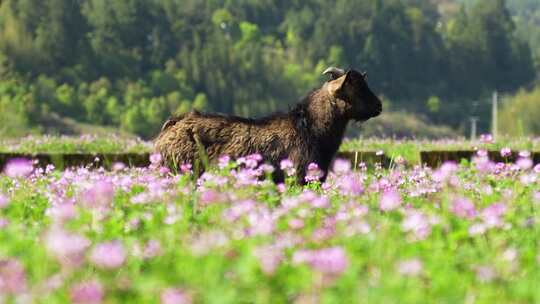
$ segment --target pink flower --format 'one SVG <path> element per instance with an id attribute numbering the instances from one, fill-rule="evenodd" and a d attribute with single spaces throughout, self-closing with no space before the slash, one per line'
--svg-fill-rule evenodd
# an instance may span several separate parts
<path id="1" fill-rule="evenodd" d="M 102 180 L 97 182 L 90 188 L 83 192 L 81 198 L 83 203 L 87 206 L 93 208 L 99 209 L 104 208 L 108 208 L 112 203 L 115 193 L 114 186 L 111 182 Z"/>
<path id="2" fill-rule="evenodd" d="M 304 221 L 302 219 L 294 218 L 292 220 L 291 218 L 288 222 L 289 227 L 294 230 L 301 229 L 304 227 Z"/>
<path id="3" fill-rule="evenodd" d="M 258 259 L 261 266 L 262 271 L 266 274 L 270 275 L 275 273 L 276 269 L 277 269 L 284 258 L 283 251 L 275 246 L 266 246 L 260 247 L 255 250 L 254 254 Z"/>
<path id="4" fill-rule="evenodd" d="M 126 167 L 126 165 L 124 163 L 120 162 L 115 162 L 112 167 L 113 171 L 121 171 L 125 169 Z"/>
<path id="5" fill-rule="evenodd" d="M 412 277 L 417 276 L 421 274 L 423 269 L 423 264 L 421 260 L 417 258 L 412 258 L 414 259 L 404 260 L 402 261 L 397 264 L 397 271 L 401 274 L 405 276 L 410 276 Z"/>
<path id="6" fill-rule="evenodd" d="M 492 266 L 484 265 L 483 266 L 479 266 L 475 267 L 475 270 L 477 278 L 480 282 L 485 282 L 485 283 L 493 281 L 496 277 L 497 275 L 494 268 Z"/>
<path id="7" fill-rule="evenodd" d="M 534 199 L 536 203 L 540 203 L 540 191 L 538 191 L 533 194 L 533 199 Z"/>
<path id="8" fill-rule="evenodd" d="M 531 154 L 530 152 L 531 151 L 523 150 L 518 153 L 519 157 L 524 158 L 529 158 Z"/>
<path id="9" fill-rule="evenodd" d="M 507 210 L 507 206 L 505 204 L 501 203 L 496 203 L 489 206 L 482 210 L 481 215 L 481 217 L 485 224 L 489 227 L 498 227 L 502 225 L 502 221 L 501 217 L 505 214 Z"/>
<path id="10" fill-rule="evenodd" d="M 516 161 L 516 165 L 522 169 L 525 170 L 529 169 L 533 166 L 533 162 L 530 158 L 526 157 L 521 157 Z"/>
<path id="11" fill-rule="evenodd" d="M 330 206 L 330 202 L 328 198 L 326 196 L 322 195 L 311 200 L 311 205 L 316 208 L 326 208 Z"/>
<path id="12" fill-rule="evenodd" d="M 63 203 L 51 207 L 47 210 L 47 214 L 55 221 L 57 222 L 61 222 L 61 223 L 74 218 L 77 214 L 77 211 L 74 204 L 70 203 Z"/>
<path id="13" fill-rule="evenodd" d="M 293 258 L 293 263 L 297 264 L 302 263 L 306 263 L 316 270 L 326 274 L 338 275 L 344 272 L 348 266 L 348 259 L 344 250 L 340 247 L 333 247 L 317 250 L 299 250 L 294 253 Z"/>
<path id="14" fill-rule="evenodd" d="M 466 218 L 470 219 L 475 217 L 477 213 L 477 212 L 473 203 L 469 200 L 465 198 L 455 198 L 451 206 L 450 211 L 453 213 L 457 216 L 462 218 Z"/>
<path id="15" fill-rule="evenodd" d="M 339 158 L 335 160 L 333 164 L 333 171 L 337 174 L 345 174 L 350 172 L 351 168 L 351 164 L 349 160 L 341 159 L 340 160 Z"/>
<path id="16" fill-rule="evenodd" d="M 71 287 L 70 294 L 71 302 L 77 304 L 97 304 L 102 303 L 104 295 L 103 286 L 97 281 L 88 281 L 90 282 L 85 282 L 77 284 Z"/>
<path id="17" fill-rule="evenodd" d="M 490 134 L 481 134 L 480 136 L 480 140 L 481 142 L 486 144 L 493 143 L 493 136 Z"/>
<path id="18" fill-rule="evenodd" d="M 183 290 L 176 288 L 168 288 L 162 292 L 160 297 L 161 303 L 162 304 L 190 304 L 192 303 L 192 299 L 190 295 L 186 294 Z"/>
<path id="19" fill-rule="evenodd" d="M 47 249 L 62 265 L 70 267 L 73 266 L 78 266 L 82 263 L 86 249 L 90 246 L 90 241 L 84 237 L 76 234 L 69 233 L 63 230 L 57 228 L 50 231 L 45 235 L 44 241 Z"/>
<path id="20" fill-rule="evenodd" d="M 2 229 L 6 227 L 10 224 L 9 220 L 8 220 L 4 218 L 0 217 L 0 229 Z"/>
<path id="21" fill-rule="evenodd" d="M 92 252 L 90 256 L 90 261 L 95 265 L 100 268 L 107 269 L 115 269 L 120 267 L 125 262 L 126 256 L 123 245 L 118 241 L 112 241 L 110 242 L 106 242 L 96 245 Z"/>
<path id="22" fill-rule="evenodd" d="M 500 150 L 500 155 L 505 158 L 511 156 L 512 154 L 512 152 L 510 148 L 506 147 L 505 147 Z"/>
<path id="23" fill-rule="evenodd" d="M 481 149 L 477 151 L 476 154 L 477 156 L 482 157 L 488 157 L 488 152 L 485 150 Z"/>
<path id="24" fill-rule="evenodd" d="M 152 165 L 159 165 L 162 159 L 160 153 L 152 153 L 150 156 L 150 161 Z"/>
<path id="25" fill-rule="evenodd" d="M 393 190 L 389 190 L 385 192 L 381 196 L 380 200 L 379 205 L 380 210 L 385 211 L 390 211 L 396 209 L 401 205 L 402 201 L 400 194 L 397 191 Z"/>
<path id="26" fill-rule="evenodd" d="M 362 181 L 359 176 L 352 174 L 347 174 L 349 175 L 344 175 L 340 176 L 337 182 L 339 188 L 342 195 L 347 195 L 351 196 L 358 195 L 362 194 L 364 191 L 364 187 Z"/>
<path id="27" fill-rule="evenodd" d="M 533 169 L 535 173 L 540 173 L 540 164 L 538 164 L 533 168 L 535 169 Z"/>
<path id="28" fill-rule="evenodd" d="M 477 170 L 482 173 L 488 173 L 495 169 L 495 165 L 492 161 L 491 162 L 487 156 L 485 157 L 477 157 L 473 158 L 473 162 L 475 165 Z"/>
<path id="29" fill-rule="evenodd" d="M 285 172 L 287 176 L 291 176 L 295 174 L 296 172 L 296 170 L 292 161 L 288 159 L 283 159 L 280 163 L 280 169 L 284 171 L 286 171 Z"/>
<path id="30" fill-rule="evenodd" d="M 210 190 L 205 190 L 200 194 L 200 198 L 199 200 L 200 204 L 204 206 L 216 203 L 224 202 L 226 199 L 225 194 L 209 189 Z"/>
<path id="31" fill-rule="evenodd" d="M 8 206 L 9 202 L 9 200 L 6 196 L 1 193 L 0 194 L 0 209 L 2 209 Z"/>
<path id="32" fill-rule="evenodd" d="M 22 264 L 18 260 L 14 259 L 0 259 L 0 295 L 5 294 L 19 294 L 25 292 L 27 288 L 26 279 L 26 274 Z"/>
<path id="33" fill-rule="evenodd" d="M 5 167 L 4 172 L 7 176 L 12 178 L 27 177 L 32 173 L 34 169 L 32 161 L 27 159 L 21 158 L 17 158 L 9 161 Z"/>
<path id="34" fill-rule="evenodd" d="M 181 165 L 180 168 L 181 173 L 188 174 L 186 173 L 191 173 L 192 165 L 188 163 L 185 163 Z"/>
<path id="35" fill-rule="evenodd" d="M 475 223 L 469 227 L 468 232 L 470 236 L 482 235 L 486 232 L 487 228 L 484 223 Z"/>
<path id="36" fill-rule="evenodd" d="M 406 232 L 412 232 L 416 240 L 422 240 L 426 238 L 430 235 L 431 231 L 431 226 L 428 219 L 422 212 L 414 210 L 406 211 L 406 216 L 402 223 L 402 229 Z"/>
<path id="37" fill-rule="evenodd" d="M 323 176 L 323 172 L 321 171 L 316 163 L 310 163 L 308 166 L 305 178 L 306 182 L 312 182 L 319 181 L 322 176 Z"/>
<path id="38" fill-rule="evenodd" d="M 162 254 L 162 250 L 160 242 L 156 240 L 151 240 L 146 243 L 142 253 L 143 258 L 148 259 L 153 258 Z"/>
<path id="39" fill-rule="evenodd" d="M 222 155 L 224 156 L 220 156 L 218 160 L 218 166 L 221 170 L 222 169 L 226 168 L 229 164 L 231 159 L 230 158 L 228 155 Z"/>
<path id="40" fill-rule="evenodd" d="M 458 170 L 458 167 L 456 163 L 452 161 L 447 161 L 442 164 L 440 168 L 432 174 L 434 180 L 439 182 L 447 180 Z"/>

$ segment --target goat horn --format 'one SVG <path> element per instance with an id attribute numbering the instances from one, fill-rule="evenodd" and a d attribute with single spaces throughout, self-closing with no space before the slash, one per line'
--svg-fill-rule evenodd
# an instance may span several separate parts
<path id="1" fill-rule="evenodd" d="M 329 67 L 321 74 L 325 75 L 330 74 L 332 79 L 336 79 L 344 75 L 345 73 L 345 71 L 341 69 L 334 67 Z"/>

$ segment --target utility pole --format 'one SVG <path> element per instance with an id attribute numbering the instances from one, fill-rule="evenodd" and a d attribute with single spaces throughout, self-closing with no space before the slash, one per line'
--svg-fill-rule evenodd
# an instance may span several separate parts
<path id="1" fill-rule="evenodd" d="M 494 141 L 497 139 L 498 131 L 497 127 L 498 123 L 498 118 L 497 120 L 498 114 L 498 92 L 494 90 L 492 100 L 492 118 L 491 133 Z"/>
<path id="2" fill-rule="evenodd" d="M 470 139 L 471 141 L 475 141 L 476 139 L 477 131 L 477 127 L 478 117 L 473 117 L 475 116 L 471 117 L 470 116 L 471 128 Z"/>

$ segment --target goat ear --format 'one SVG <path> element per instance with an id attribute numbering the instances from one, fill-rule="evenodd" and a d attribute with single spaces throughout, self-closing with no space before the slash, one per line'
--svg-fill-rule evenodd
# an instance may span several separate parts
<path id="1" fill-rule="evenodd" d="M 336 96 L 341 90 L 347 81 L 347 80 L 349 73 L 346 74 L 334 80 L 328 82 L 327 86 L 328 90 L 328 91 L 331 95 Z"/>

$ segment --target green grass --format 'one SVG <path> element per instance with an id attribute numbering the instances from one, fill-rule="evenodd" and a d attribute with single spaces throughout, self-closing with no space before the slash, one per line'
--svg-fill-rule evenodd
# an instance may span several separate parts
<path id="1" fill-rule="evenodd" d="M 127 138 L 112 136 L 84 135 L 79 137 L 65 136 L 30 136 L 14 139 L 0 139 L 0 153 L 4 152 L 17 153 L 114 153 L 146 153 L 152 151 L 152 144 L 137 138 Z"/>
<path id="2" fill-rule="evenodd" d="M 502 139 L 494 143 L 483 143 L 479 141 L 472 142 L 464 139 L 446 140 L 403 140 L 370 138 L 364 139 L 346 139 L 341 146 L 340 151 L 382 151 L 390 158 L 395 159 L 399 156 L 403 157 L 409 164 L 420 164 L 420 151 L 434 151 L 475 150 L 479 148 L 489 150 L 499 150 L 504 147 L 508 147 L 514 150 L 540 151 L 540 139 L 525 138 L 521 139 Z M 95 135 L 78 137 L 62 136 L 30 136 L 17 139 L 0 139 L 0 152 L 35 153 L 147 153 L 152 152 L 152 143 L 136 138 L 127 138 L 115 136 L 99 136 Z"/>

